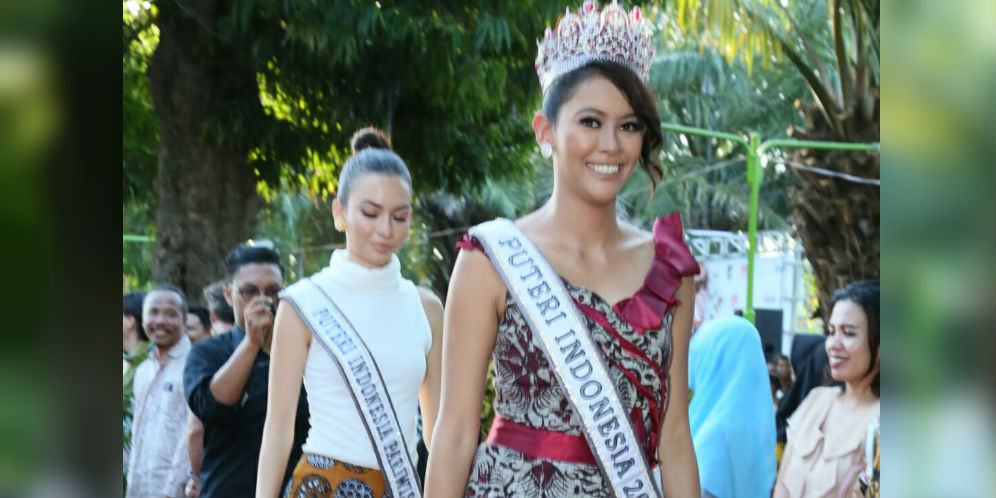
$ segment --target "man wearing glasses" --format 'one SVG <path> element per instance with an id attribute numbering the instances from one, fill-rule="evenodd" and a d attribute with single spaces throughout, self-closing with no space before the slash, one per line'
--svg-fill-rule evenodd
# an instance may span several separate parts
<path id="1" fill-rule="evenodd" d="M 266 412 L 271 341 L 278 294 L 283 288 L 283 270 L 278 254 L 269 243 L 241 244 L 229 253 L 225 261 L 228 284 L 224 289 L 225 297 L 234 310 L 235 325 L 231 331 L 197 344 L 190 352 L 184 373 L 184 387 L 190 409 L 203 422 L 203 453 L 200 469 L 191 469 L 190 478 L 195 494 L 206 497 L 254 496 L 258 460 Z M 285 479 L 300 456 L 300 449 L 308 430 L 308 409 L 303 386 L 298 401 L 295 437 Z"/>

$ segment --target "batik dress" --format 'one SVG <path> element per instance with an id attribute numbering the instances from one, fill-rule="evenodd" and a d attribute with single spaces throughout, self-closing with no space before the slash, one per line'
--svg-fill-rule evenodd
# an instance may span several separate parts
<path id="1" fill-rule="evenodd" d="M 499 323 L 493 355 L 495 396 L 493 404 L 496 415 L 488 439 L 479 445 L 474 458 L 465 495 L 469 497 L 499 496 L 506 497 L 607 497 L 612 495 L 611 489 L 601 474 L 581 429 L 580 421 L 563 392 L 537 338 L 510 294 L 506 294 L 505 311 Z M 678 303 L 675 296 L 683 276 L 698 274 L 698 266 L 684 242 L 679 214 L 656 219 L 653 231 L 655 252 L 651 267 L 640 289 L 632 296 L 612 305 L 593 292 L 565 281 L 565 285 L 600 350 L 647 459 L 652 466 L 657 462 L 656 448 L 668 394 L 668 368 L 671 357 L 671 320 Z M 458 248 L 483 250 L 478 240 L 466 236 L 458 244 Z"/>

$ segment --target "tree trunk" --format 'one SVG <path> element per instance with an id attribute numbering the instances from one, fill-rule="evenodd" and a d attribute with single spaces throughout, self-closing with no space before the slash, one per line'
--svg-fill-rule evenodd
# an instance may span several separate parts
<path id="1" fill-rule="evenodd" d="M 879 278 L 880 186 L 859 183 L 806 171 L 795 169 L 802 181 L 790 191 L 790 198 L 795 208 L 792 217 L 794 227 L 802 241 L 806 255 L 812 266 L 818 287 L 819 307 L 815 315 L 827 320 L 830 312 L 830 296 L 832 292 L 855 280 Z M 866 178 L 879 179 L 879 155 L 875 153 L 810 149 L 789 149 L 789 160 Z M 814 105 L 799 105 L 807 121 L 806 132 L 794 131 L 793 136 L 798 139 L 840 141 L 844 139 L 833 133 L 820 109 Z M 855 141 L 868 143 L 879 141 L 878 105 L 876 100 L 876 111 L 867 119 L 859 119 L 860 113 L 854 113 L 847 121 Z"/>
<path id="2" fill-rule="evenodd" d="M 255 191 L 256 177 L 247 164 L 249 140 L 225 119 L 239 113 L 249 117 L 262 114 L 254 72 L 238 58 L 233 47 L 224 45 L 213 31 L 224 8 L 220 2 L 160 2 L 157 23 L 160 30 L 160 41 L 149 65 L 150 91 L 159 123 L 158 166 L 156 185 L 158 196 L 156 244 L 152 275 L 157 282 L 175 284 L 185 291 L 190 302 L 201 302 L 202 287 L 224 276 L 223 258 L 234 245 L 250 236 L 260 204 Z"/>

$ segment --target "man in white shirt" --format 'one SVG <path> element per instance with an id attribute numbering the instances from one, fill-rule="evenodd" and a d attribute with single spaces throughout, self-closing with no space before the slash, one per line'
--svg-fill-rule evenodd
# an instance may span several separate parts
<path id="1" fill-rule="evenodd" d="M 135 411 L 133 425 L 132 450 L 129 463 L 126 497 L 183 497 L 183 487 L 186 481 L 189 464 L 184 437 L 188 410 L 184 395 L 182 375 L 191 344 L 183 328 L 188 309 L 186 297 L 178 287 L 162 283 L 147 294 L 143 304 L 143 326 L 155 348 L 138 368 L 135 377 Z"/>

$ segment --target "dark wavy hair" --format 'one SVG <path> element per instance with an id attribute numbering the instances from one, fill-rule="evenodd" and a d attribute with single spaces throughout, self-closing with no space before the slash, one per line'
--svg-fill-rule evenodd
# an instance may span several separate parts
<path id="1" fill-rule="evenodd" d="M 145 296 L 144 292 L 137 291 L 128 293 L 123 296 L 123 315 L 134 317 L 136 324 L 136 328 L 139 339 L 143 341 L 148 341 L 142 322 L 143 303 Z"/>
<path id="2" fill-rule="evenodd" d="M 880 347 L 880 283 L 876 280 L 863 280 L 853 282 L 842 288 L 835 291 L 831 296 L 831 308 L 841 301 L 850 301 L 860 306 L 866 315 L 868 330 L 868 343 L 870 351 L 871 362 L 866 373 L 871 373 L 876 367 L 876 360 Z M 873 377 L 870 387 L 876 397 L 880 397 L 880 370 Z M 831 380 L 829 364 L 825 369 L 825 377 Z"/>
<path id="3" fill-rule="evenodd" d="M 634 111 L 643 128 L 642 134 L 643 140 L 640 156 L 640 166 L 649 176 L 651 183 L 651 195 L 663 176 L 663 170 L 659 161 L 659 155 L 663 142 L 660 117 L 656 105 L 656 101 L 644 83 L 633 71 L 623 64 L 606 60 L 593 60 L 560 76 L 551 83 L 543 97 L 542 112 L 550 122 L 556 124 L 557 115 L 563 103 L 571 98 L 580 84 L 599 76 L 605 77 L 622 93 Z"/>

